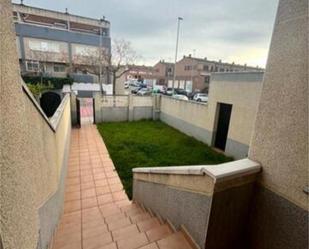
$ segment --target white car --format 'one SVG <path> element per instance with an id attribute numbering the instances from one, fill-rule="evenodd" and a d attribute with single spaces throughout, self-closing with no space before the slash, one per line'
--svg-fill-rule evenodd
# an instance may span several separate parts
<path id="1" fill-rule="evenodd" d="M 204 93 L 198 93 L 194 95 L 193 100 L 200 102 L 208 102 L 208 95 Z"/>
<path id="2" fill-rule="evenodd" d="M 189 100 L 187 96 L 178 94 L 171 96 L 176 99 L 188 101 Z"/>
<path id="3" fill-rule="evenodd" d="M 140 89 L 137 93 L 137 95 L 142 96 L 147 96 L 151 95 L 152 92 L 151 89 L 145 88 Z"/>

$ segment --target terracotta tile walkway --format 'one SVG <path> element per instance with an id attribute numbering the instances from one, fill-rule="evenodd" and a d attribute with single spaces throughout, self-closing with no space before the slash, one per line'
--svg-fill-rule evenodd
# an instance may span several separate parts
<path id="1" fill-rule="evenodd" d="M 138 248 L 143 249 L 190 249 L 190 246 L 181 232 L 173 233 L 168 225 L 160 223 L 159 219 L 151 215 L 139 206 L 130 201 L 124 191 L 120 180 L 101 137 L 94 125 L 84 126 L 80 129 L 73 129 L 69 162 L 68 171 L 66 182 L 64 212 L 55 235 L 52 249 L 134 249 Z"/>

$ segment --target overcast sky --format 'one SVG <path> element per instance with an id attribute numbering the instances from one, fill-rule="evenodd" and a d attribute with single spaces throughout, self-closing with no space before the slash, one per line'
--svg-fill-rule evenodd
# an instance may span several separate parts
<path id="1" fill-rule="evenodd" d="M 177 16 L 184 17 L 181 27 L 178 59 L 195 51 L 195 57 L 206 57 L 212 60 L 222 59 L 222 61 L 238 63 L 264 67 L 266 62 L 277 6 L 279 0 L 25 0 L 23 4 L 60 11 L 68 9 L 70 13 L 89 17 L 98 18 L 105 16 L 111 23 L 111 38 L 123 38 L 130 41 L 133 47 L 142 58 L 139 63 L 148 65 L 152 65 L 162 58 L 168 61 L 174 61 L 177 23 Z M 18 3 L 21 1 L 13 1 Z"/>

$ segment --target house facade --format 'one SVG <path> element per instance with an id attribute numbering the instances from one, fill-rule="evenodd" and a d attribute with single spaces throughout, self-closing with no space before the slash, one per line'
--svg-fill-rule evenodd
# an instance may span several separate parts
<path id="1" fill-rule="evenodd" d="M 74 15 L 67 12 L 60 12 L 33 7 L 22 4 L 13 4 L 13 13 L 16 35 L 16 41 L 21 70 L 22 75 L 42 75 L 48 77 L 67 77 L 69 74 L 75 81 L 90 82 L 97 82 L 103 67 L 103 54 L 110 54 L 111 45 L 110 32 L 110 22 L 104 19 L 95 19 Z"/>
<path id="2" fill-rule="evenodd" d="M 210 78 L 211 74 L 217 72 L 260 72 L 264 70 L 258 67 L 251 67 L 246 65 L 241 65 L 233 63 L 227 63 L 220 61 L 222 60 L 216 61 L 209 60 L 206 58 L 196 58 L 189 55 L 184 57 L 176 63 L 175 71 L 176 75 L 176 80 L 174 84 L 174 88 L 181 88 L 191 92 L 195 91 L 199 91 L 208 92 L 209 88 Z M 172 88 L 173 82 L 171 78 L 168 82 L 168 86 Z"/>

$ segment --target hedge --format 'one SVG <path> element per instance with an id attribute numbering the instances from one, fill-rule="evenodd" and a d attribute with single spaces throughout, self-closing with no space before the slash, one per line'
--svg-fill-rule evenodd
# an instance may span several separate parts
<path id="1" fill-rule="evenodd" d="M 48 77 L 43 77 L 42 80 L 43 85 L 49 86 L 51 85 L 56 89 L 62 89 L 63 85 L 67 84 L 72 85 L 73 81 L 73 79 L 71 78 L 66 78 Z M 41 83 L 41 77 L 39 76 L 22 76 L 23 79 L 25 83 L 30 84 L 36 85 Z"/>

